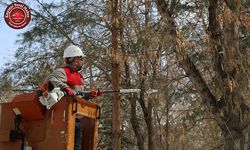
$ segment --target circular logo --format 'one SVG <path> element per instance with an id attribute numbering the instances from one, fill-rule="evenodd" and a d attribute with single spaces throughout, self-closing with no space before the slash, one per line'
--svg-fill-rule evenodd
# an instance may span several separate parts
<path id="1" fill-rule="evenodd" d="M 30 21 L 31 17 L 31 15 L 30 10 L 28 6 L 22 3 L 18 2 L 15 2 L 11 4 L 6 8 L 4 15 L 5 21 L 11 28 L 17 29 L 21 29 L 28 25 Z"/>

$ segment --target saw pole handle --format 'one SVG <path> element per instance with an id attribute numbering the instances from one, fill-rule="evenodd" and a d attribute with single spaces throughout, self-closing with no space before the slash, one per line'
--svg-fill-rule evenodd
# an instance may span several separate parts
<path id="1" fill-rule="evenodd" d="M 120 92 L 120 90 L 107 89 L 107 90 L 98 89 L 99 92 L 104 94 L 107 93 L 111 93 Z M 90 91 L 77 91 L 74 95 L 76 96 L 81 95 L 79 96 L 84 96 L 85 94 L 89 94 L 92 92 Z"/>
<path id="2" fill-rule="evenodd" d="M 121 93 L 135 93 L 144 92 L 148 94 L 155 93 L 156 93 L 159 91 L 155 89 L 147 89 L 149 90 L 141 89 L 115 89 L 117 90 L 111 89 L 98 89 L 99 92 L 104 94 L 107 93 L 118 93 L 116 92 Z M 90 91 L 79 91 L 74 94 L 75 96 L 79 95 L 84 96 L 85 94 L 89 94 L 92 92 Z"/>

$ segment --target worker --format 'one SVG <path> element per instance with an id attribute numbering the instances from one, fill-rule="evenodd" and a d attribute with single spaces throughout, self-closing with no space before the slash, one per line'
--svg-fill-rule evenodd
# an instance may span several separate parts
<path id="1" fill-rule="evenodd" d="M 78 72 L 82 69 L 84 57 L 85 57 L 82 51 L 78 46 L 74 45 L 69 45 L 64 51 L 63 57 L 65 62 L 65 63 L 64 67 L 58 68 L 53 71 L 47 78 L 45 84 L 44 84 L 40 87 L 40 91 L 44 91 L 45 89 L 44 90 L 45 87 L 49 88 L 53 88 L 58 87 L 62 90 L 66 92 L 69 96 L 73 96 L 77 91 L 83 91 L 84 79 L 82 75 Z M 76 118 L 75 133 L 75 137 L 74 150 L 81 150 L 82 136 L 82 131 L 79 118 Z M 91 92 L 89 95 L 85 95 L 84 98 L 87 99 L 93 98 L 97 96 L 100 96 L 101 94 L 99 91 L 95 90 L 91 90 Z M 47 86 L 49 82 L 50 86 Z"/>

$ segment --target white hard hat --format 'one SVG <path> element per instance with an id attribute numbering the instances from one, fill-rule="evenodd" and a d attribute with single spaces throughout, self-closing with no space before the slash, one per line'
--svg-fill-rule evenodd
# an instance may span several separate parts
<path id="1" fill-rule="evenodd" d="M 71 45 L 67 47 L 64 51 L 63 58 L 75 57 L 80 56 L 85 57 L 85 56 L 82 51 L 79 47 L 74 45 Z"/>

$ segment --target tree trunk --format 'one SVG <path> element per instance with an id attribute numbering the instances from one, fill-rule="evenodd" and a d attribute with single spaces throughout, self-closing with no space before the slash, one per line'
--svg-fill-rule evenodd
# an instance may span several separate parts
<path id="1" fill-rule="evenodd" d="M 154 129 L 152 115 L 153 103 L 149 100 L 147 107 L 146 104 L 144 94 L 142 91 L 140 94 L 139 102 L 143 112 L 145 122 L 146 122 L 147 129 L 148 135 L 147 134 L 148 140 L 148 150 L 154 150 Z M 147 64 L 146 59 L 144 59 L 142 58 L 139 63 L 140 69 L 139 77 L 140 83 L 140 89 L 145 89 L 145 85 L 146 79 L 148 72 L 146 68 L 147 68 Z M 144 55 L 146 54 L 141 54 Z"/>
<path id="2" fill-rule="evenodd" d="M 136 101 L 135 99 L 131 99 L 131 122 L 133 130 L 136 136 L 137 142 L 137 144 L 138 150 L 142 150 L 146 149 L 144 147 L 144 139 L 141 129 L 139 121 L 137 118 L 136 111 Z"/>
<path id="3" fill-rule="evenodd" d="M 144 139 L 142 129 L 142 127 L 140 127 L 140 121 L 137 117 L 136 111 L 137 111 L 136 107 L 137 103 L 137 98 L 133 96 L 129 96 L 128 98 L 130 103 L 131 108 L 131 112 L 130 121 L 135 135 L 137 140 L 137 144 L 138 150 L 144 150 Z M 123 42 L 123 31 L 121 28 L 120 32 L 121 38 L 121 49 L 123 54 L 123 58 L 125 71 L 125 87 L 129 88 L 131 85 L 130 69 L 128 61 L 127 53 L 124 47 Z"/>
<path id="4" fill-rule="evenodd" d="M 143 111 L 148 113 L 144 113 L 144 116 L 146 123 L 148 134 L 148 150 L 155 150 L 155 143 L 154 136 L 155 138 L 153 119 L 153 101 L 152 99 L 148 99 L 147 107 L 145 109 L 147 110 Z M 150 16 L 151 3 L 149 0 L 145 0 L 145 25 L 146 29 L 149 28 L 149 22 L 151 21 Z M 149 62 L 147 57 L 143 57 L 144 59 L 142 65 L 143 71 L 144 69 L 143 75 L 143 79 L 142 86 L 145 86 L 145 80 L 148 73 L 147 69 L 148 67 Z M 146 36 L 144 40 L 145 40 L 145 44 L 143 48 L 145 51 L 143 55 L 148 56 L 148 51 L 150 46 L 150 40 L 151 40 L 149 36 Z M 150 81 L 150 88 L 154 88 L 154 81 Z M 145 101 L 144 96 L 141 95 L 145 93 L 140 94 Z M 144 88 L 145 90 L 145 87 L 141 87 L 142 89 Z M 155 70 L 153 70 L 154 72 L 155 74 Z M 154 77 L 151 78 L 155 79 Z"/>
<path id="5" fill-rule="evenodd" d="M 111 17 L 112 29 L 112 73 L 111 71 L 112 77 L 112 88 L 115 89 L 119 89 L 120 77 L 120 73 L 119 56 L 118 47 L 119 25 L 118 2 L 117 0 L 113 0 L 111 3 L 111 11 L 112 19 Z M 113 137 L 112 148 L 114 150 L 120 150 L 121 146 L 121 142 L 120 123 L 120 98 L 119 93 L 114 93 L 114 96 L 112 110 L 112 139 Z"/>
<path id="6" fill-rule="evenodd" d="M 141 132 L 142 128 L 140 127 L 140 123 L 137 117 L 136 111 L 137 109 L 136 110 L 137 101 L 135 97 L 131 96 L 129 97 L 131 109 L 131 116 L 130 121 L 132 125 L 133 130 L 135 134 L 137 140 L 137 144 L 138 150 L 144 150 L 144 139 L 142 131 Z M 126 78 L 125 81 L 126 87 L 130 87 L 131 86 L 130 79 L 130 74 L 128 62 L 125 60 L 124 64 L 125 68 L 125 74 Z"/>
<path id="7" fill-rule="evenodd" d="M 154 145 L 155 145 L 154 136 L 155 136 L 154 133 L 155 135 L 154 131 L 153 120 L 152 115 L 154 114 L 152 113 L 153 109 L 153 102 L 150 100 L 149 99 L 148 106 L 148 116 L 146 120 L 147 127 L 148 133 L 148 150 L 155 150 Z"/>
<path id="8" fill-rule="evenodd" d="M 223 1 L 213 0 L 209 0 L 209 25 L 208 29 L 210 32 L 210 37 L 211 43 L 209 45 L 214 52 L 214 72 L 218 80 L 212 81 L 220 85 L 216 87 L 220 94 L 214 95 L 205 81 L 201 73 L 190 59 L 185 50 L 185 40 L 179 33 L 171 13 L 168 9 L 165 0 L 157 0 L 157 7 L 162 16 L 166 21 L 166 27 L 172 29 L 171 33 L 177 58 L 181 66 L 185 71 L 194 86 L 201 96 L 203 101 L 208 106 L 209 110 L 214 116 L 221 130 L 224 137 L 224 148 L 227 150 L 245 150 L 250 149 L 249 140 L 249 129 L 250 117 L 249 98 L 246 96 L 249 91 L 248 83 L 249 69 L 244 64 L 248 58 L 247 58 L 241 54 L 239 44 L 239 31 L 240 25 L 239 18 L 240 0 L 227 0 Z"/>
<path id="9" fill-rule="evenodd" d="M 209 27 L 211 34 L 211 46 L 214 50 L 215 55 L 215 69 L 217 74 L 217 78 L 221 81 L 219 84 L 219 88 L 221 94 L 220 101 L 223 101 L 223 106 L 220 111 L 221 111 L 221 115 L 215 117 L 223 119 L 223 124 L 218 123 L 221 128 L 224 138 L 224 146 L 226 150 L 245 150 L 250 149 L 248 140 L 249 128 L 248 129 L 250 119 L 249 114 L 249 109 L 248 100 L 244 96 L 247 92 L 247 85 L 244 80 L 247 79 L 247 74 L 243 72 L 248 72 L 243 63 L 246 58 L 243 57 L 240 51 L 240 47 L 239 30 L 240 27 L 239 18 L 240 1 L 236 0 L 225 0 L 225 3 L 214 0 L 209 0 Z M 219 22 L 218 13 L 220 9 L 223 9 L 222 14 L 223 19 Z M 219 26 L 223 23 L 223 27 Z M 219 6 L 224 6 L 223 8 Z"/>
<path id="10" fill-rule="evenodd" d="M 222 130 L 224 138 L 224 146 L 225 150 L 248 150 L 250 149 L 249 132 L 249 127 L 247 128 L 243 131 L 242 132 L 238 131 L 237 132 L 232 130 L 229 133 L 229 130 Z"/>

